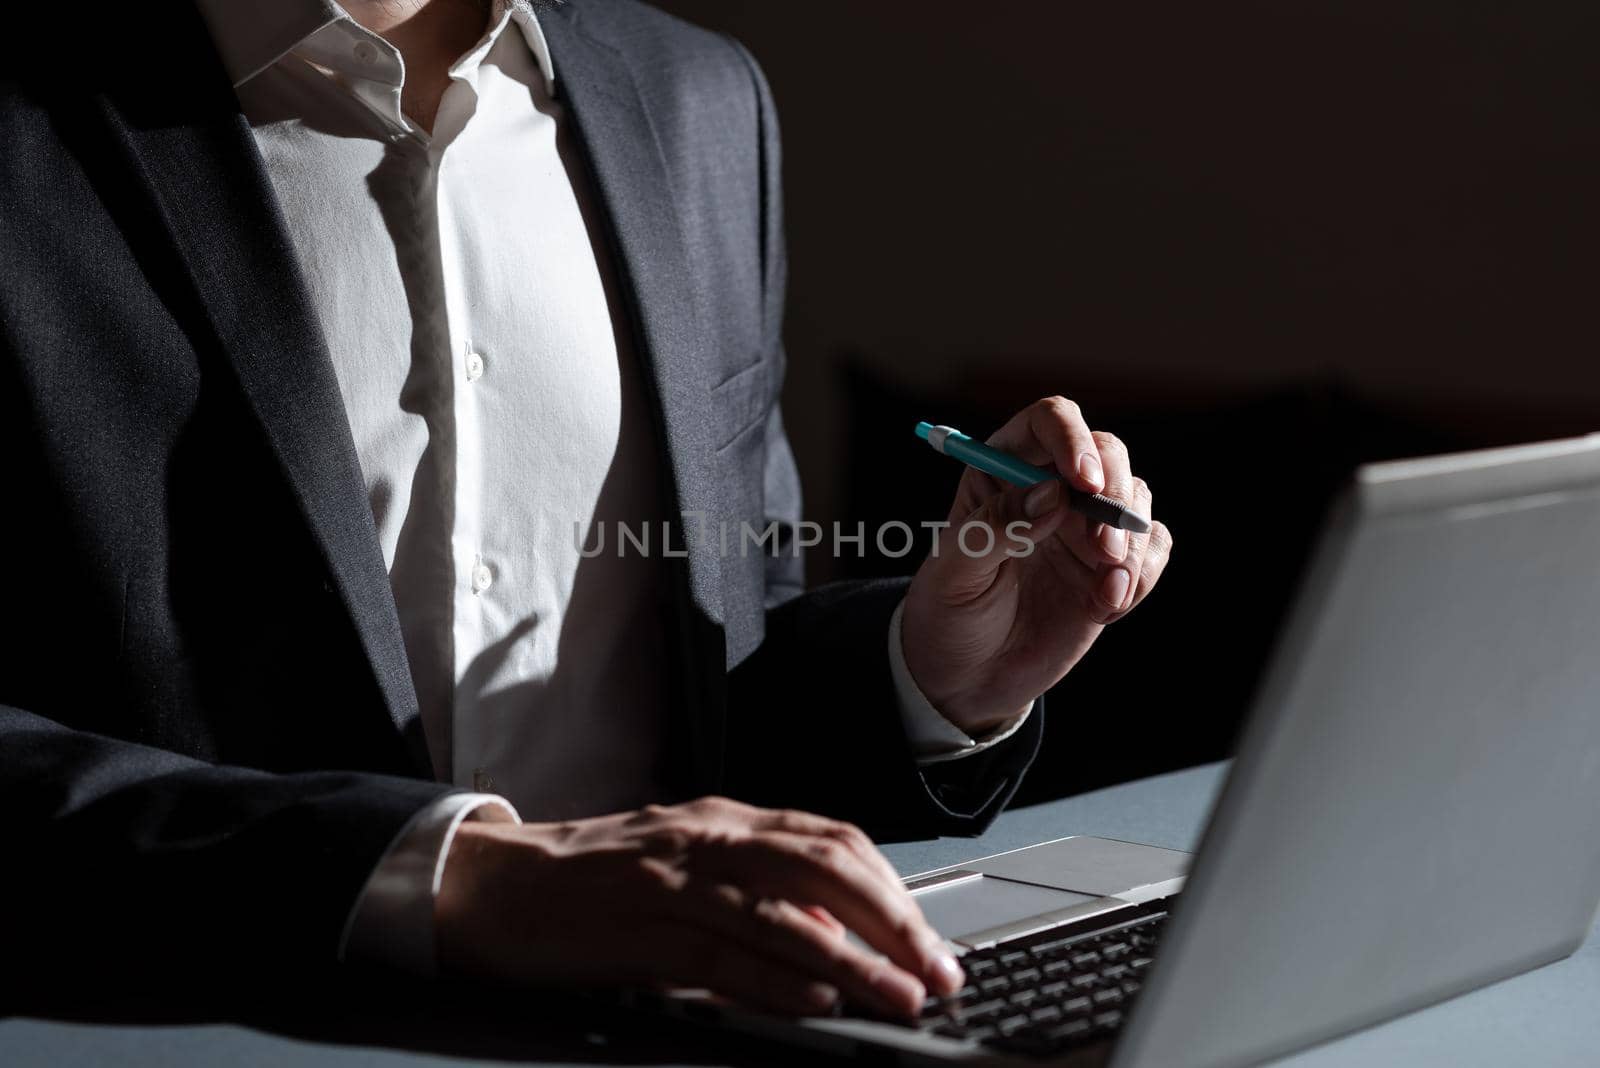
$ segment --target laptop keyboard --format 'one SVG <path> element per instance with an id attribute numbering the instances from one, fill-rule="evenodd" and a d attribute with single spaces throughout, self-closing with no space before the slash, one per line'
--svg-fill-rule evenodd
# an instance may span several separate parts
<path id="1" fill-rule="evenodd" d="M 1012 1053 L 1047 1057 L 1113 1035 L 1121 1026 L 1129 1006 L 1138 994 L 1168 916 L 1159 903 L 1152 903 L 1154 910 L 1111 928 L 1065 934 L 1059 927 L 968 954 L 961 959 L 969 984 L 953 996 L 927 1000 L 917 1028 L 946 1038 L 971 1040 Z"/>

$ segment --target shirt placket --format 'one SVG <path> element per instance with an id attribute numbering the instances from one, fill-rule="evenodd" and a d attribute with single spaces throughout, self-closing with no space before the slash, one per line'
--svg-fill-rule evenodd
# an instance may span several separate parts
<path id="1" fill-rule="evenodd" d="M 450 502 L 448 554 L 453 563 L 452 608 L 449 625 L 455 683 L 449 713 L 449 739 L 439 748 L 450 754 L 449 780 L 485 791 L 493 788 L 492 775 L 482 764 L 486 745 L 474 688 L 459 682 L 486 643 L 498 575 L 496 562 L 484 558 L 482 501 L 483 443 L 479 384 L 488 369 L 486 357 L 474 346 L 472 310 L 458 237 L 465 220 L 459 216 L 450 172 L 459 165 L 461 134 L 475 107 L 473 67 L 482 51 L 451 71 L 460 77 L 446 89 L 431 134 L 412 123 L 400 110 L 404 66 L 391 45 L 353 24 L 339 27 L 349 35 L 324 57 L 355 63 L 339 71 L 353 95 L 367 105 L 384 126 L 384 140 L 403 157 L 411 174 L 417 247 L 400 250 L 427 283 L 413 306 L 414 328 L 435 350 L 439 373 L 429 376 L 433 392 L 426 400 L 448 475 L 439 487 Z"/>
<path id="2" fill-rule="evenodd" d="M 480 713 L 479 686 L 460 684 L 505 619 L 496 587 L 507 563 L 485 555 L 483 390 L 492 387 L 493 363 L 474 320 L 475 302 L 470 297 L 461 228 L 473 222 L 467 199 L 473 194 L 469 180 L 452 180 L 452 170 L 463 168 L 463 133 L 476 108 L 478 68 L 511 19 L 510 6 L 496 1 L 489 30 L 478 46 L 455 64 L 430 135 L 401 111 L 404 61 L 391 44 L 347 18 L 337 19 L 308 38 L 296 53 L 334 77 L 373 116 L 376 134 L 401 156 L 414 204 L 410 241 L 396 249 L 415 277 L 425 281 L 413 302 L 413 328 L 425 344 L 437 350 L 438 373 L 428 375 L 427 413 L 443 470 L 437 489 L 450 506 L 448 554 L 453 566 L 449 643 L 454 684 L 448 715 L 448 738 L 429 743 L 438 755 L 448 754 L 448 768 L 437 769 L 458 784 L 492 791 L 494 778 L 486 765 L 492 746 Z"/>
<path id="3" fill-rule="evenodd" d="M 439 273 L 447 348 L 439 357 L 447 363 L 452 394 L 450 408 L 454 427 L 456 479 L 451 551 L 456 568 L 454 630 L 456 688 L 452 718 L 452 781 L 482 791 L 494 790 L 493 777 L 484 760 L 485 747 L 476 687 L 459 685 L 478 653 L 485 648 L 496 610 L 497 584 L 503 562 L 484 556 L 483 499 L 484 445 L 482 393 L 489 364 L 477 337 L 459 237 L 468 220 L 458 211 L 459 197 L 470 196 L 470 183 L 453 181 L 453 168 L 461 166 L 461 134 L 474 91 L 468 82 L 455 81 L 443 97 L 434 130 L 455 130 L 448 140 L 436 138 L 428 148 L 434 183 Z"/>

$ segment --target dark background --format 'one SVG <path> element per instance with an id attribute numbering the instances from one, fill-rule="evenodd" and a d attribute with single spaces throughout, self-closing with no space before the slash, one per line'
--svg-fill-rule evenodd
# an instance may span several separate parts
<path id="1" fill-rule="evenodd" d="M 1179 544 L 1158 595 L 1111 631 L 1054 696 L 1045 751 L 1020 800 L 1041 799 L 1226 753 L 1330 494 L 1357 461 L 1600 429 L 1600 367 L 1596 367 L 1600 166 L 1600 6 L 1586 0 L 1175 4 L 957 3 L 946 0 L 666 0 L 661 7 L 743 40 L 767 71 L 783 122 L 791 268 L 786 416 L 817 522 L 942 519 L 959 472 L 910 437 L 916 419 L 952 423 L 981 438 L 1027 401 L 1057 391 L 1081 401 L 1092 423 L 1124 436 Z M 811 580 L 906 571 L 908 562 L 812 554 Z M 888 456 L 907 476 L 886 483 L 859 455 Z"/>

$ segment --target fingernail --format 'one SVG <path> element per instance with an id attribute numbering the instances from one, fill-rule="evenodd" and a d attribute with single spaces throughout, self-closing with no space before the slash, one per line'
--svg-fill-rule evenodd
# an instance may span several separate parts
<path id="1" fill-rule="evenodd" d="M 955 957 L 947 952 L 941 951 L 936 957 L 934 962 L 937 992 L 942 995 L 952 994 L 965 984 L 965 974 Z"/>
<path id="2" fill-rule="evenodd" d="M 1127 545 L 1127 533 L 1124 529 L 1117 527 L 1105 526 L 1102 532 L 1101 538 L 1104 549 L 1113 559 L 1120 560 L 1126 555 Z"/>
<path id="3" fill-rule="evenodd" d="M 1038 518 L 1054 509 L 1059 501 L 1059 483 L 1053 479 L 1037 485 L 1028 491 L 1024 499 L 1024 512 L 1026 517 L 1030 519 Z"/>
<path id="4" fill-rule="evenodd" d="M 809 1012 L 821 1014 L 831 1013 L 838 1005 L 840 996 L 837 988 L 827 983 L 814 982 L 807 985 L 805 992 L 805 998 Z"/>
<path id="5" fill-rule="evenodd" d="M 1131 578 L 1127 569 L 1118 567 L 1108 572 L 1103 582 L 1102 594 L 1106 603 L 1114 608 L 1120 608 L 1126 598 Z"/>
<path id="6" fill-rule="evenodd" d="M 1078 475 L 1097 492 L 1104 487 L 1101 465 L 1097 456 L 1087 452 L 1080 455 L 1077 464 Z"/>

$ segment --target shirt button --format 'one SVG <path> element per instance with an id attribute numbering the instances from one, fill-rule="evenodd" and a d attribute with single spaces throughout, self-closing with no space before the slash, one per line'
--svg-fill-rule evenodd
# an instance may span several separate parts
<path id="1" fill-rule="evenodd" d="M 476 792 L 485 793 L 493 791 L 494 787 L 494 781 L 491 775 L 483 768 L 478 768 L 473 770 L 473 788 Z"/>
<path id="2" fill-rule="evenodd" d="M 376 47 L 369 41 L 362 40 L 356 43 L 353 50 L 355 57 L 365 63 L 371 63 L 376 60 L 378 53 Z"/>
<path id="3" fill-rule="evenodd" d="M 466 378 L 470 381 L 475 381 L 483 375 L 485 368 L 484 358 L 477 352 L 468 352 L 465 361 Z"/>
<path id="4" fill-rule="evenodd" d="M 470 577 L 473 593 L 480 593 L 489 588 L 493 580 L 493 575 L 487 564 L 479 563 L 473 567 Z"/>

